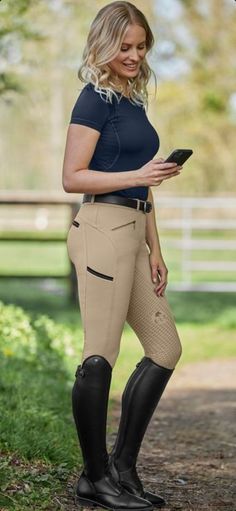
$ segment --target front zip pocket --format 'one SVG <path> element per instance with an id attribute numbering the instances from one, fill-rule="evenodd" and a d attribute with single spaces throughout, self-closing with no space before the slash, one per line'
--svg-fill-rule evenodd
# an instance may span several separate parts
<path id="1" fill-rule="evenodd" d="M 113 230 L 122 229 L 123 227 L 127 227 L 128 225 L 132 225 L 132 223 L 134 228 L 135 226 L 136 220 L 132 220 L 134 221 L 131 221 L 125 224 L 123 224 L 119 226 L 115 227 L 110 230 Z"/>
<path id="2" fill-rule="evenodd" d="M 76 225 L 74 226 L 79 227 L 80 226 L 79 221 L 78 223 L 75 219 L 72 223 L 72 225 Z"/>
<path id="3" fill-rule="evenodd" d="M 104 279 L 112 281 L 114 277 L 106 275 L 95 270 L 88 266 L 87 267 L 87 271 L 91 273 L 92 274 Z"/>

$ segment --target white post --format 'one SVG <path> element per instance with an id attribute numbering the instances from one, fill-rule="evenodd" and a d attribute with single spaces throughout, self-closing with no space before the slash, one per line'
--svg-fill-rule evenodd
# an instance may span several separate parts
<path id="1" fill-rule="evenodd" d="M 184 206 L 182 208 L 182 257 L 181 261 L 182 277 L 182 284 L 189 285 L 192 283 L 191 262 L 191 252 L 192 230 L 192 206 L 190 201 L 186 201 Z"/>

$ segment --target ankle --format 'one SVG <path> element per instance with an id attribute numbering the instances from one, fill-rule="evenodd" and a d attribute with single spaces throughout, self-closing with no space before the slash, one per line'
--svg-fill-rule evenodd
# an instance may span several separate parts
<path id="1" fill-rule="evenodd" d="M 121 472 L 125 472 L 130 471 L 135 468 L 134 458 L 130 459 L 118 458 L 113 455 L 113 459 L 116 466 L 120 473 Z"/>
<path id="2" fill-rule="evenodd" d="M 106 475 L 106 471 L 104 470 L 95 471 L 87 470 L 86 471 L 85 467 L 81 475 L 83 480 L 83 478 L 85 478 L 92 484 L 94 484 L 99 481 L 103 479 Z"/>

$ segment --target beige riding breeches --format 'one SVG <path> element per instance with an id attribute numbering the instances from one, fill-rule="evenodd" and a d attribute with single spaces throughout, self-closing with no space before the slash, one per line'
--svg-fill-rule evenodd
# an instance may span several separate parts
<path id="1" fill-rule="evenodd" d="M 143 347 L 145 356 L 150 357 L 153 361 L 166 368 L 173 369 L 180 357 L 182 350 L 171 309 L 165 296 L 160 297 L 154 292 L 155 286 L 152 280 L 149 258 L 149 250 L 145 240 L 146 213 L 126 206 L 114 204 L 84 202 L 81 206 L 69 229 L 67 239 L 67 248 L 69 257 L 75 267 L 78 285 L 78 292 L 81 316 L 84 333 L 84 343 L 81 363 L 90 355 L 100 355 L 106 358 L 113 368 L 120 350 L 120 342 L 125 321 L 129 324 L 136 334 Z"/>

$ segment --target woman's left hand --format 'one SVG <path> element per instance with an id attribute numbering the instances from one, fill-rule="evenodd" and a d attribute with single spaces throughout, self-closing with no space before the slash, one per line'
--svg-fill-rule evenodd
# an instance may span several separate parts
<path id="1" fill-rule="evenodd" d="M 161 255 L 155 251 L 151 251 L 149 255 L 150 266 L 151 268 L 152 281 L 157 283 L 156 287 L 155 288 L 155 293 L 159 296 L 164 296 L 165 288 L 166 290 L 167 282 L 168 270 Z"/>

